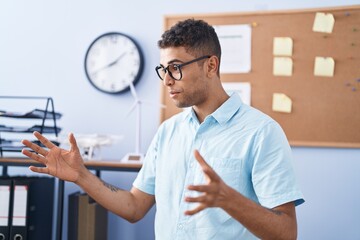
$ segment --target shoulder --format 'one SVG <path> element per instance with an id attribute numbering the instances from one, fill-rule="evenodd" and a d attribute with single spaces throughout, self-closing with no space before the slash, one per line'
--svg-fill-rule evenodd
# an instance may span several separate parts
<path id="1" fill-rule="evenodd" d="M 184 109 L 183 111 L 172 116 L 161 123 L 159 128 L 160 130 L 166 128 L 171 128 L 178 125 L 179 124 L 183 123 L 185 121 L 190 117 L 190 113 L 191 109 Z"/>
<path id="2" fill-rule="evenodd" d="M 173 132 L 179 131 L 179 127 L 184 126 L 185 123 L 186 125 L 189 121 L 190 114 L 188 110 L 187 109 L 183 111 L 172 116 L 161 123 L 157 131 L 156 136 L 158 138 L 162 138 L 166 136 L 170 136 L 175 133 Z"/>
<path id="3" fill-rule="evenodd" d="M 237 114 L 236 115 L 235 120 L 240 123 L 247 127 L 252 128 L 255 130 L 260 131 L 270 126 L 276 126 L 276 128 L 280 127 L 278 123 L 272 118 L 268 115 L 261 111 L 251 106 L 244 104 L 242 104 Z"/>

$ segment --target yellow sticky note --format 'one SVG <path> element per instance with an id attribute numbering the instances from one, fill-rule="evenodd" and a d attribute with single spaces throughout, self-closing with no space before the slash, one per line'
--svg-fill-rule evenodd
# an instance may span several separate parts
<path id="1" fill-rule="evenodd" d="M 315 16 L 315 18 L 313 26 L 313 31 L 316 32 L 332 33 L 335 21 L 333 14 L 329 13 L 325 13 L 317 12 Z"/>
<path id="2" fill-rule="evenodd" d="M 274 37 L 273 42 L 273 55 L 278 56 L 292 56 L 293 45 L 293 41 L 292 38 L 288 37 Z"/>
<path id="3" fill-rule="evenodd" d="M 315 60 L 314 71 L 314 75 L 317 76 L 329 77 L 333 77 L 334 73 L 335 63 L 334 59 L 330 57 L 316 57 Z"/>
<path id="4" fill-rule="evenodd" d="M 292 109 L 292 100 L 286 95 L 282 93 L 274 93 L 273 95 L 272 110 L 276 112 L 278 112 L 291 113 Z"/>
<path id="5" fill-rule="evenodd" d="M 290 76 L 292 75 L 293 63 L 292 59 L 288 57 L 274 57 L 273 66 L 273 74 L 276 76 Z"/>

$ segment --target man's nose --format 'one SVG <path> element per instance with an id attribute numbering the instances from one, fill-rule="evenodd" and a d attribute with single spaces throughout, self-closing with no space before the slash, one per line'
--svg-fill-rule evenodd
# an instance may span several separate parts
<path id="1" fill-rule="evenodd" d="M 168 71 L 167 71 L 164 76 L 163 79 L 163 83 L 165 86 L 169 86 L 173 85 L 175 81 L 170 75 Z"/>

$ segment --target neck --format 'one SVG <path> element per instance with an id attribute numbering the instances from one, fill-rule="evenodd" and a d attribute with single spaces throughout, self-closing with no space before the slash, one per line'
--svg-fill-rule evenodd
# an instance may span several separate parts
<path id="1" fill-rule="evenodd" d="M 224 90 L 219 94 L 215 94 L 209 97 L 210 101 L 207 102 L 200 105 L 194 105 L 193 108 L 195 112 L 199 122 L 202 123 L 207 116 L 211 114 L 219 108 L 225 101 L 229 99 L 229 97 L 225 91 Z"/>

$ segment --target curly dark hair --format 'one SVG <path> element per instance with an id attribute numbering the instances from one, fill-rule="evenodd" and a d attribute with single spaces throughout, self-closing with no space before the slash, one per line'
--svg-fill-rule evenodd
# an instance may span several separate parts
<path id="1" fill-rule="evenodd" d="M 220 62 L 221 54 L 221 49 L 218 37 L 213 27 L 204 21 L 203 20 L 187 19 L 179 22 L 163 33 L 160 40 L 158 42 L 159 49 L 163 49 L 171 47 L 185 47 L 187 52 L 195 57 L 200 57 L 206 55 L 213 55 L 217 56 Z"/>

